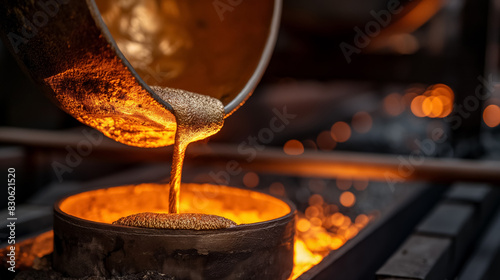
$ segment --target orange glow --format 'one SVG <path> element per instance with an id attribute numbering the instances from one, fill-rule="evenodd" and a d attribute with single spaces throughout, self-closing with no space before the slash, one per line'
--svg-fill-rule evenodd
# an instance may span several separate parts
<path id="1" fill-rule="evenodd" d="M 310 197 L 306 215 L 299 212 L 296 224 L 296 238 L 294 244 L 294 269 L 289 279 L 296 279 L 303 273 L 318 263 L 332 250 L 336 250 L 342 246 L 368 224 L 371 217 L 362 214 L 357 216 L 353 223 L 349 217 L 339 212 L 336 205 L 326 203 L 320 195 L 316 194 Z M 191 212 L 218 215 L 232 220 L 239 224 L 255 223 L 275 219 L 283 216 L 291 212 L 289 206 L 281 200 L 268 195 L 248 190 L 212 185 L 183 184 L 181 191 L 181 202 L 180 209 L 182 213 Z M 63 212 L 76 217 L 103 223 L 110 223 L 121 217 L 142 212 L 168 213 L 168 194 L 165 190 L 166 186 L 161 184 L 141 184 L 142 185 L 116 187 L 91 191 L 72 196 L 62 201 L 60 207 Z"/>
<path id="2" fill-rule="evenodd" d="M 325 151 L 334 149 L 336 147 L 337 143 L 333 139 L 331 135 L 330 131 L 322 131 L 317 137 L 317 141 L 316 139 L 317 144 L 320 149 Z"/>
<path id="3" fill-rule="evenodd" d="M 239 224 L 260 222 L 275 219 L 283 216 L 290 212 L 289 206 L 281 200 L 268 195 L 248 190 L 205 184 L 183 184 L 181 190 L 180 213 L 197 213 L 217 215 L 230 219 Z M 109 224 L 125 216 L 143 212 L 168 213 L 168 185 L 160 184 L 142 184 L 138 185 L 125 186 L 96 190 L 78 194 L 67 198 L 61 202 L 60 209 L 67 214 L 83 219 Z"/>
<path id="4" fill-rule="evenodd" d="M 426 97 L 421 95 L 414 98 L 411 103 L 411 109 L 414 115 L 418 117 L 424 117 L 426 116 L 422 109 L 424 101 L 426 98 Z"/>
<path id="5" fill-rule="evenodd" d="M 442 95 L 451 99 L 455 98 L 454 97 L 454 94 L 452 89 L 448 86 L 444 84 L 436 84 L 432 86 L 431 87 L 432 91 L 436 92 L 435 95 Z"/>
<path id="6" fill-rule="evenodd" d="M 443 110 L 443 105 L 440 99 L 437 97 L 429 96 L 431 97 L 426 97 L 422 105 L 422 110 L 425 116 L 427 116 L 433 118 L 440 116 Z"/>
<path id="7" fill-rule="evenodd" d="M 317 217 L 314 217 L 310 218 L 310 220 L 311 224 L 315 227 L 321 227 L 322 225 L 322 221 L 323 223 L 322 219 L 321 219 Z"/>
<path id="8" fill-rule="evenodd" d="M 100 131 L 106 136 L 124 144 L 142 147 L 159 147 L 173 144 L 176 127 L 176 121 L 174 115 L 138 84 L 136 80 L 128 70 L 124 71 L 124 64 L 117 60 L 107 61 L 89 54 L 83 61 L 81 65 L 76 66 L 56 75 L 46 78 L 45 81 L 55 93 L 55 98 L 65 110 L 79 121 Z M 113 79 L 114 83 L 108 82 Z"/>
<path id="9" fill-rule="evenodd" d="M 62 49 L 73 54 L 62 59 L 60 63 L 50 63 L 50 69 L 43 77 L 44 88 L 52 90 L 51 97 L 56 101 L 58 106 L 81 122 L 100 131 L 106 136 L 124 144 L 142 147 L 160 147 L 173 144 L 176 127 L 176 120 L 171 107 L 157 95 L 146 89 L 146 85 L 181 89 L 214 97 L 227 104 L 243 91 L 259 65 L 267 42 L 274 10 L 274 2 L 263 0 L 242 2 L 234 13 L 225 13 L 223 25 L 217 12 L 206 12 L 214 9 L 211 1 L 195 1 L 190 4 L 185 1 L 116 1 L 98 0 L 97 4 L 106 25 L 120 51 L 127 59 L 123 60 L 117 54 L 117 50 L 106 37 L 98 33 L 97 26 L 86 30 L 94 40 L 87 40 L 75 49 L 75 45 L 58 44 L 51 47 L 51 52 L 56 53 Z"/>
<path id="10" fill-rule="evenodd" d="M 492 127 L 492 128 L 497 126 L 500 125 L 500 107 L 496 105 L 492 104 L 487 106 L 484 110 L 483 115 L 483 119 L 485 123 L 488 127 Z"/>
<path id="11" fill-rule="evenodd" d="M 337 142 L 342 143 L 340 142 L 345 142 L 350 138 L 351 134 L 351 130 L 350 126 L 347 123 L 340 121 L 334 124 L 331 128 L 331 137 Z"/>
<path id="12" fill-rule="evenodd" d="M 432 115 L 433 109 L 433 101 L 434 97 L 426 97 L 423 102 L 422 105 L 422 111 L 424 115 L 430 117 L 435 117 Z"/>
<path id="13" fill-rule="evenodd" d="M 337 212 L 331 216 L 331 222 L 333 226 L 339 227 L 343 225 L 345 217 L 341 213 Z"/>
<path id="14" fill-rule="evenodd" d="M 353 193 L 346 191 L 347 192 L 343 192 L 340 197 L 340 202 L 343 206 L 348 207 L 354 206 L 356 199 Z"/>
<path id="15" fill-rule="evenodd" d="M 293 139 L 286 142 L 283 148 L 284 152 L 289 155 L 299 155 L 303 153 L 304 153 L 304 148 L 303 144 L 300 141 Z"/>
<path id="16" fill-rule="evenodd" d="M 305 210 L 305 214 L 306 218 L 311 219 L 318 216 L 320 212 L 319 211 L 318 207 L 311 205 Z"/>
<path id="17" fill-rule="evenodd" d="M 438 97 L 434 97 L 431 102 L 432 106 L 432 109 L 430 115 L 432 117 L 442 117 L 442 114 L 444 110 L 444 106 L 443 101 L 444 101 L 448 100 L 444 97 L 442 96 L 436 96 Z"/>
<path id="18" fill-rule="evenodd" d="M 299 232 L 307 232 L 311 227 L 311 222 L 310 224 L 309 220 L 303 218 L 298 220 L 296 227 Z"/>
<path id="19" fill-rule="evenodd" d="M 318 263 L 325 257 L 320 254 L 311 252 L 303 240 L 299 239 L 295 241 L 294 248 L 294 269 L 290 278 L 291 279 L 296 279 L 302 274 L 310 268 Z"/>
<path id="20" fill-rule="evenodd" d="M 146 84 L 176 88 L 209 95 L 228 103 L 243 89 L 252 75 L 261 57 L 267 38 L 273 11 L 273 1 L 262 0 L 237 3 L 239 8 L 230 13 L 224 13 L 224 23 L 214 9 L 212 1 L 199 1 L 189 2 L 181 0 L 151 1 L 134 1 L 122 0 L 116 1 L 96 0 L 101 16 L 117 44 L 120 50 Z"/>
<path id="21" fill-rule="evenodd" d="M 31 238 L 18 242 L 16 239 L 15 248 L 15 254 L 16 258 L 15 269 L 20 271 L 30 269 L 32 269 L 34 265 L 39 260 L 46 255 L 52 253 L 54 245 L 53 244 L 53 232 L 54 231 L 50 230 L 39 235 L 33 238 Z M 3 248 L 0 248 L 0 253 L 3 261 L 7 261 L 9 258 L 8 254 L 11 252 L 11 244 Z"/>
<path id="22" fill-rule="evenodd" d="M 359 133 L 366 133 L 371 129 L 373 124 L 373 120 L 371 116 L 366 112 L 358 112 L 353 116 L 352 121 L 352 126 L 355 131 Z"/>
<path id="23" fill-rule="evenodd" d="M 259 183 L 259 176 L 254 172 L 249 172 L 245 174 L 243 178 L 243 184 L 247 187 L 253 188 L 257 186 Z"/>
<path id="24" fill-rule="evenodd" d="M 384 107 L 385 112 L 390 115 L 393 116 L 397 116 L 401 114 L 404 110 L 404 102 L 401 95 L 397 93 L 393 93 L 386 96 L 383 101 Z"/>
<path id="25" fill-rule="evenodd" d="M 341 227 L 341 228 L 345 228 L 349 227 L 352 223 L 351 219 L 347 216 L 345 216 L 344 221 L 344 222 Z M 354 195 L 352 195 L 352 199 L 353 198 L 355 199 Z"/>
<path id="26" fill-rule="evenodd" d="M 384 31 L 384 33 L 399 33 L 401 32 L 410 33 L 416 30 L 425 23 L 433 16 L 437 13 L 443 4 L 444 1 L 428 0 L 421 0 L 423 1 L 416 2 L 414 7 L 406 14 L 402 17 L 398 19 L 395 23 L 387 27 Z"/>
<path id="27" fill-rule="evenodd" d="M 381 32 L 375 37 L 373 41 L 368 47 L 377 50 L 377 49 L 381 50 L 390 49 L 401 54 L 409 54 L 414 53 L 420 49 L 419 38 L 412 33 L 432 18 L 441 8 L 445 1 L 433 0 L 422 0 L 406 3 L 404 11 L 393 17 L 393 19 L 389 25 L 381 29 Z"/>
<path id="28" fill-rule="evenodd" d="M 442 112 L 436 117 L 443 118 L 449 115 L 452 111 L 453 110 L 454 94 L 453 90 L 448 86 L 444 84 L 437 84 L 431 87 L 432 95 L 438 98 L 441 102 L 443 107 Z"/>
<path id="29" fill-rule="evenodd" d="M 289 279 L 296 279 L 303 273 L 318 263 L 332 251 L 340 248 L 350 239 L 356 236 L 369 222 L 372 217 L 362 214 L 358 215 L 353 223 L 351 218 L 340 213 L 336 205 L 326 203 L 320 195 L 316 194 L 309 199 L 309 205 L 305 214 L 299 213 L 296 225 L 297 231 L 295 245 L 294 269 L 292 275 Z"/>
<path id="30" fill-rule="evenodd" d="M 414 115 L 418 117 L 443 118 L 447 116 L 451 113 L 453 109 L 454 95 L 453 91 L 447 85 L 441 84 L 437 84 L 430 87 L 421 95 L 414 97 L 411 103 L 411 109 Z"/>

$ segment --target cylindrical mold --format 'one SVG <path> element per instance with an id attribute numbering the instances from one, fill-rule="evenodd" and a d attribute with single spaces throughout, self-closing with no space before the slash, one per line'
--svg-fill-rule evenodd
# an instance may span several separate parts
<path id="1" fill-rule="evenodd" d="M 228 216 L 240 225 L 228 229 L 200 231 L 190 230 L 168 230 L 139 228 L 111 225 L 111 221 L 135 212 L 160 212 L 169 204 L 165 202 L 167 192 L 164 185 L 154 184 L 141 184 L 143 185 L 118 187 L 82 193 L 62 200 L 55 205 L 54 226 L 54 244 L 53 263 L 54 269 L 69 276 L 78 277 L 93 275 L 105 277 L 132 274 L 149 270 L 161 272 L 176 279 L 287 279 L 293 269 L 293 251 L 295 207 L 289 203 L 265 194 L 246 190 L 221 186 L 185 184 L 181 194 L 181 212 L 187 211 Z"/>

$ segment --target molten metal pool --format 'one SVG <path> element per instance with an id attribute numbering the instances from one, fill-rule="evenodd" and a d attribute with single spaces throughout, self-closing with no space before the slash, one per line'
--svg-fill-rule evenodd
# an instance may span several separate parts
<path id="1" fill-rule="evenodd" d="M 293 266 L 295 222 L 295 208 L 292 204 L 263 193 L 223 186 L 188 184 L 182 185 L 180 213 L 198 213 L 222 216 L 236 222 L 237 226 L 225 229 L 211 230 L 174 230 L 139 228 L 115 225 L 110 224 L 122 217 L 143 212 L 168 213 L 168 187 L 163 184 L 141 184 L 103 189 L 81 193 L 62 200 L 55 205 L 53 269 L 74 277 L 96 275 L 108 277 L 112 276 L 132 274 L 148 270 L 157 271 L 181 279 L 287 279 L 292 272 Z"/>

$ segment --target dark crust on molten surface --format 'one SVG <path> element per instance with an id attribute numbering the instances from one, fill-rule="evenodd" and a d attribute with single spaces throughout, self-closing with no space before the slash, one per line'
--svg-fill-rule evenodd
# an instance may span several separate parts
<path id="1" fill-rule="evenodd" d="M 144 212 L 120 218 L 112 224 L 136 227 L 160 229 L 173 229 L 196 230 L 209 230 L 229 228 L 238 224 L 226 218 L 220 216 L 195 213 L 186 213 L 176 214 L 158 213 Z"/>

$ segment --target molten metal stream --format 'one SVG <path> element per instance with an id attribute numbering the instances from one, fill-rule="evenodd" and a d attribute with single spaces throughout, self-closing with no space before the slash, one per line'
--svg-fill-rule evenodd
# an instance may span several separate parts
<path id="1" fill-rule="evenodd" d="M 151 88 L 164 100 L 171 104 L 173 108 L 177 123 L 170 181 L 170 188 L 169 213 L 180 213 L 179 208 L 180 192 L 182 169 L 186 149 L 189 143 L 204 139 L 218 132 L 223 127 L 224 111 L 224 105 L 217 99 L 209 96 L 197 94 L 177 89 L 163 88 L 155 86 Z"/>

